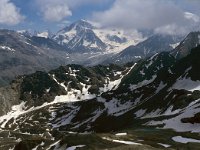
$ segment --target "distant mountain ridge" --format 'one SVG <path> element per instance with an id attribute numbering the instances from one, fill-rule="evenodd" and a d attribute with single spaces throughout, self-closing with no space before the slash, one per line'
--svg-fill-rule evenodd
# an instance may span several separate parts
<path id="1" fill-rule="evenodd" d="M 130 46 L 114 56 L 109 60 L 107 61 L 118 63 L 125 63 L 133 61 L 138 61 L 139 59 L 146 58 L 160 52 L 165 51 L 170 51 L 174 49 L 175 47 L 172 45 L 178 45 L 179 43 L 182 39 L 182 37 L 169 35 L 161 35 L 157 34 L 150 37 L 145 40 L 134 46 L 135 45 Z"/>
<path id="2" fill-rule="evenodd" d="M 0 85 L 4 85 L 16 76 L 19 75 L 32 73 L 36 71 L 37 70 L 48 70 L 59 66 L 62 64 L 67 64 L 66 57 L 66 53 L 67 49 L 64 47 L 58 44 L 54 41 L 53 40 L 39 37 L 27 35 L 28 34 L 20 33 L 15 31 L 5 30 L 0 30 L 0 68 L 1 72 L 0 77 Z"/>

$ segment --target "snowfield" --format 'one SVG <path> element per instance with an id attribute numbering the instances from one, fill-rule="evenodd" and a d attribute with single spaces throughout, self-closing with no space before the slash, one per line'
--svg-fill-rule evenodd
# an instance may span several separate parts
<path id="1" fill-rule="evenodd" d="M 197 133 L 200 132 L 199 124 L 197 123 L 193 124 L 189 123 L 183 123 L 182 124 L 181 119 L 185 118 L 192 117 L 196 114 L 200 112 L 200 99 L 199 99 L 195 101 L 190 103 L 187 107 L 181 110 L 176 110 L 176 113 L 171 113 L 178 115 L 174 117 L 173 118 L 160 121 L 153 121 L 155 120 L 149 121 L 146 125 L 154 126 L 161 125 L 165 124 L 164 125 L 163 129 L 173 129 L 178 132 L 193 132 Z M 170 113 L 167 115 L 171 115 Z M 161 114 L 160 116 L 162 116 Z"/>
<path id="2" fill-rule="evenodd" d="M 182 79 L 178 79 L 174 85 L 173 84 L 172 89 L 185 90 L 190 91 L 192 92 L 196 90 L 200 91 L 200 81 L 194 81 L 189 78 L 180 78 Z"/>
<path id="3" fill-rule="evenodd" d="M 190 143 L 200 143 L 200 140 L 193 139 L 189 138 L 187 138 L 180 136 L 174 136 L 176 137 L 172 137 L 172 140 L 176 141 L 174 142 L 185 143 L 183 144 Z"/>

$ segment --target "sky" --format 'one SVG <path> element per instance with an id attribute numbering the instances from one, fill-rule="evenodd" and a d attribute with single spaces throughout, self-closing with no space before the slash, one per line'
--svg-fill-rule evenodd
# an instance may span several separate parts
<path id="1" fill-rule="evenodd" d="M 200 0 L 0 0 L 0 28 L 4 28 L 18 30 L 33 30 L 42 31 L 48 29 L 55 32 L 75 21 L 82 19 L 85 19 L 100 24 L 104 28 L 117 28 L 126 30 L 141 29 L 149 29 L 159 33 L 164 33 L 169 34 L 189 32 L 190 30 L 194 30 L 200 26 Z"/>

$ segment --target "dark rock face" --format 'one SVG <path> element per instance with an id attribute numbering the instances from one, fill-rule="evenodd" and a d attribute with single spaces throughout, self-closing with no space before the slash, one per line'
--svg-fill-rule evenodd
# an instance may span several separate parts
<path id="1" fill-rule="evenodd" d="M 198 46 L 199 44 L 200 46 L 200 32 L 191 32 L 191 33 L 187 35 L 187 36 L 171 53 L 175 58 L 180 59 L 187 56 L 189 54 L 190 54 L 192 48 L 194 48 Z"/>
<path id="2" fill-rule="evenodd" d="M 51 102 L 55 97 L 55 95 L 62 95 L 66 94 L 66 90 L 65 92 L 47 73 L 41 72 L 38 71 L 32 75 L 24 77 L 22 83 L 21 82 L 20 95 L 20 99 L 25 101 L 27 100 L 30 104 L 27 105 L 32 106 L 37 106 L 41 105 L 46 102 Z M 48 90 L 49 88 L 49 92 Z"/>

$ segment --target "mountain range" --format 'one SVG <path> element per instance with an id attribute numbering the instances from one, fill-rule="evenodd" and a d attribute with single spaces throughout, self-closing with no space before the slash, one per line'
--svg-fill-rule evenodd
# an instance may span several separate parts
<path id="1" fill-rule="evenodd" d="M 59 32 L 51 38 L 34 36 L 28 37 L 17 33 L 13 31 L 6 31 L 0 39 L 4 39 L 5 34 L 10 38 L 6 39 L 8 45 L 3 45 L 4 59 L 7 53 L 15 55 L 20 49 L 20 54 L 34 56 L 39 62 L 40 55 L 52 54 L 49 52 L 56 52 L 58 60 L 62 61 L 61 53 L 71 56 L 76 54 L 78 59 L 78 53 L 83 57 L 84 53 L 90 54 L 94 59 L 98 59 L 103 56 L 103 64 L 109 63 L 107 56 L 115 63 L 119 61 L 126 64 L 120 65 L 116 64 L 104 65 L 86 66 L 78 64 L 73 64 L 63 65 L 55 69 L 48 71 L 39 70 L 32 74 L 19 76 L 8 86 L 0 88 L 0 103 L 1 101 L 0 118 L 0 144 L 2 150 L 13 149 L 35 150 L 50 149 L 60 150 L 71 149 L 150 149 L 199 149 L 200 137 L 199 138 L 200 126 L 200 74 L 199 70 L 200 62 L 200 47 L 199 32 L 192 32 L 181 41 L 182 37 L 174 36 L 153 35 L 139 43 L 117 53 L 107 55 L 106 47 L 108 46 L 92 31 L 96 28 L 81 20 L 81 27 L 75 23 Z M 21 43 L 12 43 L 18 39 L 24 42 Z M 15 61 L 9 66 L 16 65 L 18 61 Z M 86 40 L 89 44 L 87 46 L 83 44 Z M 93 50 L 95 42 L 98 48 Z M 19 46 L 13 48 L 11 44 Z M 25 49 L 22 48 L 29 45 L 31 46 Z M 101 55 L 97 57 L 94 53 Z M 51 61 L 48 61 L 50 66 Z M 25 45 L 26 42 L 30 43 Z"/>
<path id="2" fill-rule="evenodd" d="M 179 36 L 154 35 L 150 34 L 134 32 L 127 33 L 123 30 L 111 29 L 103 29 L 85 20 L 80 20 L 62 29 L 55 34 L 53 34 L 49 31 L 31 33 L 25 30 L 20 31 L 0 30 L 0 72 L 1 70 L 0 79 L 0 86 L 5 86 L 18 75 L 29 74 L 38 70 L 43 71 L 48 71 L 56 68 L 61 65 L 74 64 L 78 64 L 86 66 L 92 66 L 100 64 L 104 64 L 105 65 L 111 63 L 124 64 L 128 62 L 141 60 L 158 52 L 172 50 L 184 38 Z"/>

